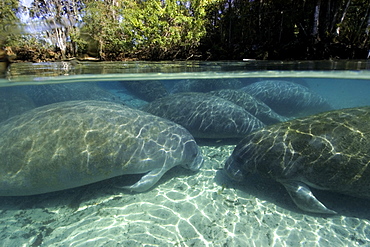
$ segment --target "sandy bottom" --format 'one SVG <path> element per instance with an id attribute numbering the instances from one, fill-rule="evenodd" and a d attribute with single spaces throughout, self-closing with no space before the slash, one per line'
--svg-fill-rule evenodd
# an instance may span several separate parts
<path id="1" fill-rule="evenodd" d="M 196 174 L 180 168 L 175 168 L 169 171 L 152 190 L 144 193 L 131 194 L 114 186 L 132 183 L 137 177 L 125 176 L 70 190 L 35 196 L 21 197 L 0 197 L 0 241 L 2 246 L 244 246 L 366 246 L 370 244 L 370 214 L 369 201 L 315 191 L 316 195 L 329 207 L 337 211 L 339 215 L 329 217 L 305 214 L 294 206 L 284 188 L 274 182 L 255 177 L 243 184 L 232 183 L 222 172 L 223 162 L 231 153 L 235 146 L 202 146 L 205 159 L 204 167 Z"/>

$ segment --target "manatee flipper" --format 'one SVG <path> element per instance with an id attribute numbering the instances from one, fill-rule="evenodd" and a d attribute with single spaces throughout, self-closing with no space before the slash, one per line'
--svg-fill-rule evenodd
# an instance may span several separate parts
<path id="1" fill-rule="evenodd" d="M 334 211 L 329 209 L 316 198 L 311 191 L 309 187 L 305 184 L 301 182 L 293 181 L 284 181 L 282 183 L 288 192 L 290 196 L 296 205 L 301 209 L 308 212 L 316 213 L 333 214 L 338 214 Z"/>
<path id="2" fill-rule="evenodd" d="M 149 172 L 142 177 L 139 181 L 134 184 L 130 186 L 119 186 L 119 188 L 127 189 L 131 191 L 138 192 L 142 192 L 147 190 L 154 186 L 154 185 L 163 175 L 167 170 L 160 168 L 156 169 L 154 169 Z"/>

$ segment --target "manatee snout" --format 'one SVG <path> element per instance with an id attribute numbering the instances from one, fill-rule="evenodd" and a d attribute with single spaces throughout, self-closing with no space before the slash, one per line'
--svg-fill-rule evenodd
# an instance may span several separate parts
<path id="1" fill-rule="evenodd" d="M 236 159 L 235 159 L 233 155 L 226 160 L 224 168 L 225 172 L 228 176 L 230 178 L 233 180 L 240 182 L 244 180 L 245 178 L 245 176 L 241 169 L 242 164 Z"/>
<path id="2" fill-rule="evenodd" d="M 198 171 L 202 166 L 204 162 L 203 156 L 201 151 L 195 141 L 191 140 L 191 141 L 186 142 L 184 146 L 184 161 L 181 166 L 192 171 Z"/>

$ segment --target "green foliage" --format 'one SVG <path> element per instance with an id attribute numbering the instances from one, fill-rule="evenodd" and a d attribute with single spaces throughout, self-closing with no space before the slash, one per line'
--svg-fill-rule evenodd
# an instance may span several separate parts
<path id="1" fill-rule="evenodd" d="M 125 20 L 120 24 L 125 26 L 128 33 L 131 29 L 131 39 L 134 41 L 135 49 L 140 52 L 141 57 L 147 57 L 151 59 L 156 59 L 175 58 L 181 53 L 182 57 L 190 55 L 191 51 L 199 45 L 200 38 L 205 35 L 204 20 L 204 16 L 202 9 L 201 1 L 183 1 L 167 0 L 164 5 L 162 1 L 156 0 L 149 0 L 141 2 L 137 2 L 136 6 L 129 6 L 124 9 L 123 16 Z"/>
<path id="2" fill-rule="evenodd" d="M 46 42 L 43 47 L 59 53 L 64 58 L 87 54 L 105 60 L 140 59 L 154 60 L 198 58 L 203 59 L 237 59 L 246 58 L 269 59 L 293 59 L 354 58 L 365 58 L 370 47 L 369 41 L 370 21 L 370 0 L 308 1 L 304 0 L 159 0 L 35 0 L 28 11 L 31 16 L 45 23 L 49 28 L 38 33 L 37 37 L 44 36 L 53 43 L 55 47 L 47 47 Z M 20 10 L 18 0 L 3 0 L 0 4 L 0 45 L 10 44 L 14 46 L 34 47 L 34 36 L 21 31 L 17 14 Z"/>
<path id="3" fill-rule="evenodd" d="M 81 31 L 81 36 L 83 36 L 89 48 L 90 53 L 98 52 L 100 57 L 104 59 L 114 59 L 113 55 L 118 56 L 124 54 L 123 56 L 136 57 L 143 59 L 174 59 L 179 56 L 182 57 L 191 55 L 191 53 L 199 44 L 200 39 L 205 35 L 205 21 L 204 0 L 184 1 L 168 0 L 164 2 L 160 0 L 134 1 L 129 0 L 118 0 L 114 1 L 91 1 L 87 3 L 84 18 L 84 26 Z"/>
<path id="4" fill-rule="evenodd" d="M 123 53 L 127 47 L 126 36 L 123 30 L 119 24 L 120 20 L 120 13 L 123 1 L 113 1 L 117 4 L 113 5 L 108 1 L 104 2 L 100 1 L 87 1 L 83 17 L 83 26 L 81 29 L 79 37 L 73 38 L 85 53 L 86 51 L 89 55 L 96 56 L 104 60 L 108 60 L 115 59 L 119 54 Z"/>
<path id="5" fill-rule="evenodd" d="M 18 0 L 2 0 L 0 3 L 0 47 L 7 45 L 12 40 L 17 39 L 20 34 L 21 30 L 20 23 L 18 17 L 17 18 L 16 14 L 18 11 L 19 4 Z"/>

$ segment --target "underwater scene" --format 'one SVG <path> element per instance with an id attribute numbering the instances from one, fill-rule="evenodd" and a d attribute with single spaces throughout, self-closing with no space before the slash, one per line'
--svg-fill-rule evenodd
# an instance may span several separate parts
<path id="1" fill-rule="evenodd" d="M 0 76 L 0 244 L 4 246 L 264 246 L 370 246 L 370 65 L 367 61 L 337 62 L 155 62 L 100 63 L 72 61 L 59 63 L 13 64 Z"/>

